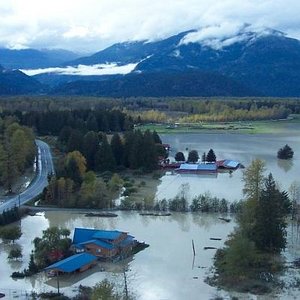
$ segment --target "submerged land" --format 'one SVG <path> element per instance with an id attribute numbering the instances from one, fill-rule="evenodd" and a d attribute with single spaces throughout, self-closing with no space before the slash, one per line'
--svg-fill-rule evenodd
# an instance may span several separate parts
<path id="1" fill-rule="evenodd" d="M 210 175 L 174 174 L 158 168 L 155 153 L 166 154 L 153 146 L 152 139 L 160 139 L 159 143 L 171 145 L 168 156 L 172 162 L 179 151 L 187 157 L 191 150 L 197 150 L 201 154 L 213 148 L 218 160 L 233 159 L 242 163 L 247 169 L 255 158 L 263 160 L 266 165 L 265 177 L 270 171 L 281 190 L 289 191 L 292 185 L 297 186 L 299 165 L 300 131 L 300 120 L 297 100 L 274 100 L 274 105 L 282 104 L 277 112 L 288 113 L 285 118 L 273 119 L 271 100 L 256 100 L 271 109 L 261 108 L 270 115 L 268 120 L 200 121 L 201 115 L 195 116 L 196 122 L 183 122 L 183 118 L 192 115 L 183 107 L 181 112 L 168 111 L 176 103 L 171 100 L 146 100 L 137 110 L 138 99 L 132 99 L 122 104 L 120 100 L 109 101 L 77 99 L 66 110 L 66 100 L 58 99 L 32 100 L 30 108 L 25 100 L 14 99 L 15 109 L 8 100 L 3 100 L 1 117 L 2 135 L 15 146 L 17 141 L 15 129 L 32 127 L 39 137 L 50 144 L 54 158 L 56 174 L 49 174 L 49 185 L 40 196 L 28 204 L 40 206 L 39 211 L 14 224 L 21 228 L 22 234 L 15 244 L 4 241 L 1 245 L 0 261 L 5 267 L 5 283 L 7 293 L 11 290 L 56 290 L 55 280 L 48 280 L 42 273 L 17 281 L 18 285 L 9 277 L 12 272 L 18 272 L 28 267 L 31 251 L 35 250 L 31 241 L 46 229 L 57 226 L 73 231 L 75 227 L 96 228 L 106 230 L 119 230 L 133 234 L 138 240 L 147 242 L 150 247 L 132 257 L 117 264 L 106 263 L 104 267 L 93 268 L 85 273 L 64 278 L 61 287 L 65 294 L 72 297 L 80 284 L 93 286 L 101 279 L 114 279 L 123 290 L 124 268 L 130 280 L 128 287 L 135 292 L 137 299 L 171 298 L 180 299 L 187 296 L 194 300 L 200 294 L 205 298 L 244 297 L 244 292 L 265 293 L 269 296 L 285 297 L 289 293 L 297 297 L 297 275 L 291 282 L 290 278 L 295 275 L 293 262 L 300 256 L 298 240 L 297 222 L 288 222 L 287 233 L 287 244 L 281 254 L 284 268 L 273 276 L 277 279 L 268 284 L 269 275 L 259 279 L 260 288 L 255 290 L 256 281 L 235 293 L 234 287 L 214 282 L 218 287 L 212 287 L 204 282 L 213 267 L 213 258 L 217 249 L 221 249 L 236 225 L 236 204 L 243 198 L 243 169 Z M 1 177 L 2 191 L 6 194 L 8 182 L 16 194 L 27 180 L 21 171 L 12 169 L 20 180 L 10 183 L 9 176 Z M 277 160 L 277 150 L 288 143 L 296 152 L 291 161 Z M 244 106 L 254 114 L 260 110 L 249 107 L 253 100 L 220 100 L 223 105 Z M 16 247 L 22 249 L 22 258 L 15 261 L 7 260 L 9 252 Z M 206 103 L 209 113 L 205 119 L 214 117 L 210 115 L 217 100 Z M 201 99 L 193 100 L 188 104 L 195 108 L 203 104 Z M 28 156 L 27 177 L 32 178 L 31 160 Z M 117 146 L 110 156 L 105 156 L 115 142 Z M 192 239 L 195 244 L 196 255 L 193 260 Z M 116 152 L 123 146 L 127 146 L 126 152 Z M 130 143 L 143 150 L 135 152 Z M 177 103 L 184 103 L 185 99 L 176 99 Z M 4 153 L 10 149 L 3 144 Z M 158 110 L 163 101 L 164 109 Z M 299 196 L 289 193 L 290 198 Z M 0 158 L 0 168 L 4 160 Z M 159 280 L 153 279 L 156 273 Z M 87 108 L 96 105 L 96 109 Z M 9 134 L 15 137 L 9 140 Z M 180 289 L 174 288 L 174 282 Z M 221 110 L 216 116 L 220 118 Z M 121 144 L 117 140 L 120 136 Z"/>

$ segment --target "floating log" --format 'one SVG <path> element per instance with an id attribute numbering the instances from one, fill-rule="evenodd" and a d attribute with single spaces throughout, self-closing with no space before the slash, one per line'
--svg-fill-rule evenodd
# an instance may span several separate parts
<path id="1" fill-rule="evenodd" d="M 113 213 L 105 212 L 107 213 L 102 212 L 104 213 L 86 213 L 85 216 L 88 217 L 117 217 L 118 215 Z"/>
<path id="2" fill-rule="evenodd" d="M 214 240 L 219 241 L 223 239 L 219 238 L 210 238 L 210 240 Z"/>
<path id="3" fill-rule="evenodd" d="M 230 222 L 232 220 L 230 219 L 221 217 L 217 218 L 226 222 Z"/>
<path id="4" fill-rule="evenodd" d="M 196 252 L 195 251 L 194 240 L 192 238 L 192 244 L 193 254 L 195 257 Z"/>
<path id="5" fill-rule="evenodd" d="M 171 213 L 155 213 L 152 215 L 157 216 L 171 216 Z"/>
<path id="6" fill-rule="evenodd" d="M 141 216 L 171 216 L 171 213 L 154 213 L 148 212 L 150 213 L 144 212 L 146 213 L 140 213 Z"/>
<path id="7" fill-rule="evenodd" d="M 218 249 L 216 247 L 204 247 L 204 250 L 209 250 Z"/>
<path id="8" fill-rule="evenodd" d="M 154 213 L 140 213 L 141 216 L 154 216 Z"/>

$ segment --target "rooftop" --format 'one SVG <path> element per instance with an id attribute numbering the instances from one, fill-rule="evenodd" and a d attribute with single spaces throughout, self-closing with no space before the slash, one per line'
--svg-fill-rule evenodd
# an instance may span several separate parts
<path id="1" fill-rule="evenodd" d="M 112 231 L 106 230 L 93 229 L 79 228 L 75 228 L 74 234 L 73 237 L 73 244 L 80 244 L 87 241 L 97 239 L 114 240 L 118 238 L 122 233 L 122 232 L 116 230 Z"/>
<path id="2" fill-rule="evenodd" d="M 79 254 L 76 254 L 51 265 L 44 269 L 47 270 L 56 269 L 63 272 L 69 273 L 77 270 L 84 266 L 93 262 L 97 260 L 97 257 L 88 253 L 83 253 Z"/>

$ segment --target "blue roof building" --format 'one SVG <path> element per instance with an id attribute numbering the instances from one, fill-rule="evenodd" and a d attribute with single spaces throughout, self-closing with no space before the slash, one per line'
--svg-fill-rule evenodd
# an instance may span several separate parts
<path id="1" fill-rule="evenodd" d="M 127 233 L 115 230 L 111 231 L 107 230 L 89 229 L 83 228 L 75 228 L 73 238 L 73 248 L 78 252 L 87 252 L 92 254 L 100 258 L 111 258 L 122 255 L 131 251 L 133 246 L 137 243 L 133 236 L 128 235 Z"/>
<path id="2" fill-rule="evenodd" d="M 67 258 L 57 262 L 45 268 L 46 271 L 53 270 L 57 272 L 67 273 L 71 273 L 77 271 L 83 271 L 91 267 L 97 261 L 97 257 L 91 254 L 87 253 L 79 253 L 81 254 L 76 254 Z"/>
<path id="3" fill-rule="evenodd" d="M 195 173 L 212 172 L 216 172 L 217 170 L 217 165 L 214 163 L 204 163 L 197 164 L 182 163 L 179 168 L 175 170 L 176 172 L 181 173 Z"/>

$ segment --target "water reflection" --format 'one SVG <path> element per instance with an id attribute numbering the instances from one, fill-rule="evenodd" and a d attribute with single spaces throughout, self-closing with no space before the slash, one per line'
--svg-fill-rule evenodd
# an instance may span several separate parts
<path id="1" fill-rule="evenodd" d="M 286 173 L 290 171 L 292 169 L 293 165 L 293 160 L 291 159 L 292 160 L 287 160 L 277 159 L 277 163 L 278 167 L 285 171 Z"/>

